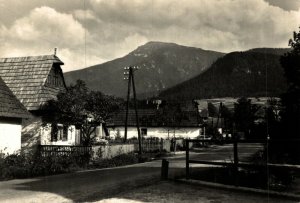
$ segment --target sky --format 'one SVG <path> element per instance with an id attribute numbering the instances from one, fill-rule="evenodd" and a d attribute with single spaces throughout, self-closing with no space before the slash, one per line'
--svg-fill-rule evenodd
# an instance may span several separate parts
<path id="1" fill-rule="evenodd" d="M 149 41 L 173 42 L 182 45 L 223 52 L 241 51 L 258 47 L 288 47 L 288 41 L 292 36 L 294 31 L 298 31 L 300 24 L 300 0 L 159 0 L 20 0 L 0 0 L 0 58 L 52 54 L 57 47 L 57 56 L 64 62 L 63 71 L 65 72 L 83 68 L 115 59 L 123 56 Z"/>

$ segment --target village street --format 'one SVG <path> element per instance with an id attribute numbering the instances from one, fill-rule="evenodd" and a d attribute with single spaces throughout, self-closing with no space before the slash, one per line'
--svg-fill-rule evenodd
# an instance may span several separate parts
<path id="1" fill-rule="evenodd" d="M 155 185 L 166 184 L 176 192 L 176 183 L 166 183 L 160 182 L 161 160 L 154 160 L 156 161 L 115 168 L 79 172 L 75 173 L 44 177 L 30 179 L 5 181 L 0 182 L 0 202 L 62 202 L 99 201 L 118 197 L 122 194 L 134 194 L 135 188 L 143 189 L 149 187 L 155 190 Z M 191 156 L 195 158 L 200 158 L 206 160 L 221 160 L 227 157 L 231 150 L 231 145 L 226 145 L 222 146 L 214 146 L 198 154 L 193 153 Z M 183 176 L 185 171 L 185 153 L 180 153 L 168 159 L 170 162 L 169 177 L 172 178 L 176 176 Z M 259 146 L 244 145 L 241 149 L 241 153 L 249 154 L 249 150 L 252 150 L 251 153 L 260 148 Z M 227 196 L 228 192 L 222 191 L 218 191 L 218 195 L 228 198 L 232 198 L 232 194 Z M 247 198 L 246 193 L 239 198 Z M 183 187 L 181 184 L 177 187 Z"/>

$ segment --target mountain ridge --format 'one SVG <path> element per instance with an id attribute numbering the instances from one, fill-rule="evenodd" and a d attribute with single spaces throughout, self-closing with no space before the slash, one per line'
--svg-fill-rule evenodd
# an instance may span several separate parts
<path id="1" fill-rule="evenodd" d="M 231 52 L 216 60 L 209 69 L 191 79 L 161 92 L 159 96 L 163 98 L 174 99 L 195 99 L 206 98 L 227 97 L 256 96 L 279 96 L 286 88 L 286 84 L 283 71 L 279 61 L 280 55 L 290 50 L 289 49 L 258 48 L 242 52 Z"/>
<path id="2" fill-rule="evenodd" d="M 126 55 L 117 59 L 83 69 L 73 71 L 65 73 L 65 80 L 68 85 L 75 82 L 78 78 L 86 81 L 88 87 L 93 90 L 98 90 L 104 93 L 121 97 L 125 97 L 126 93 L 126 81 L 123 81 L 123 68 L 127 66 L 139 66 L 141 69 L 135 72 L 135 78 L 137 93 L 140 95 L 145 95 L 142 97 L 151 97 L 157 95 L 162 90 L 170 87 L 187 80 L 199 74 L 208 68 L 218 58 L 225 55 L 224 53 L 201 49 L 202 48 L 189 47 L 180 45 L 173 43 L 168 43 L 152 41 L 138 47 Z"/>

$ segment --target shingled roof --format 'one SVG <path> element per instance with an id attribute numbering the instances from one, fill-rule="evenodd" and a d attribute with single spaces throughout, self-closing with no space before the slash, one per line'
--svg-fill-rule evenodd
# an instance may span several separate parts
<path id="1" fill-rule="evenodd" d="M 21 103 L 12 92 L 9 88 L 4 82 L 0 76 L 0 117 L 20 118 L 28 118 L 31 116 L 24 106 Z"/>
<path id="2" fill-rule="evenodd" d="M 160 110 L 154 109 L 138 109 L 139 124 L 143 127 L 169 127 L 171 126 L 166 126 L 166 124 L 162 124 L 158 117 L 161 112 L 158 111 Z M 197 111 L 183 111 L 182 113 L 183 117 L 181 121 L 179 122 L 177 127 L 197 127 L 199 126 L 198 115 Z M 107 127 L 125 126 L 126 111 L 125 110 L 116 114 L 110 119 L 107 122 Z M 136 122 L 135 111 L 134 109 L 129 109 L 128 114 L 128 126 L 136 126 Z"/>
<path id="3" fill-rule="evenodd" d="M 53 55 L 45 55 L 43 56 L 15 57 L 13 58 L 0 58 L 0 75 L 3 79 L 6 84 L 25 107 L 29 110 L 38 110 L 42 104 L 48 100 L 55 98 L 58 93 L 61 89 L 57 88 L 50 88 L 45 84 L 48 76 L 53 66 L 62 72 L 60 66 L 64 64 L 57 56 Z"/>
<path id="4" fill-rule="evenodd" d="M 156 109 L 138 109 L 138 113 L 140 124 L 141 125 L 146 126 L 150 126 L 155 124 L 151 123 L 153 122 L 153 119 L 152 119 L 156 114 Z M 123 110 L 123 111 L 116 113 L 112 118 L 107 121 L 107 126 L 123 126 L 125 125 L 126 111 L 127 110 Z M 133 109 L 129 109 L 128 114 L 128 126 L 136 126 L 136 119 L 135 110 Z M 149 119 L 144 119 L 147 118 Z"/>

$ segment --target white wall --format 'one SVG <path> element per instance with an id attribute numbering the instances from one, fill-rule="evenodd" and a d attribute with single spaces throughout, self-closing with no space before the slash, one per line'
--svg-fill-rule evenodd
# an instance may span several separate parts
<path id="1" fill-rule="evenodd" d="M 42 118 L 33 114 L 31 114 L 32 116 L 32 118 L 28 119 L 24 119 L 22 122 L 21 143 L 22 150 L 23 150 L 26 152 L 28 152 L 35 149 L 38 144 L 39 146 L 41 139 L 40 135 L 41 127 L 43 124 Z"/>
<path id="2" fill-rule="evenodd" d="M 118 144 L 120 145 L 115 145 L 97 146 L 93 146 L 92 149 L 94 153 L 93 152 L 93 159 L 100 158 L 109 159 L 122 154 L 126 154 L 134 152 L 134 144 Z"/>
<path id="3" fill-rule="evenodd" d="M 142 127 L 139 129 L 143 128 L 147 128 L 147 136 L 144 137 L 155 137 L 167 139 L 168 137 L 173 139 L 174 135 L 174 129 L 169 128 L 169 137 L 168 134 L 168 128 L 148 127 Z M 175 129 L 175 137 L 177 138 L 181 137 L 182 138 L 194 138 L 200 135 L 200 128 L 196 127 L 183 127 L 179 129 Z M 121 137 L 124 137 L 124 133 L 125 129 L 124 127 L 116 127 L 114 128 L 108 127 L 109 132 L 110 136 L 115 137 L 116 137 L 118 133 Z M 128 127 L 127 132 L 127 138 L 130 138 L 137 137 L 137 131 L 136 127 Z"/>
<path id="4" fill-rule="evenodd" d="M 10 124 L 4 123 L 0 123 L 0 152 L 7 154 L 11 154 L 20 150 L 21 148 L 21 131 L 22 127 L 21 124 L 14 124 L 8 123 Z"/>
<path id="5" fill-rule="evenodd" d="M 69 146 L 74 145 L 80 145 L 80 130 L 75 129 L 75 126 L 71 125 L 68 130 L 68 139 L 65 141 L 60 140 L 56 141 L 51 141 L 51 126 L 49 123 L 47 126 L 43 127 L 40 128 L 41 145 L 65 145 Z M 102 125 L 101 125 L 97 127 L 93 135 L 92 136 L 100 137 L 102 139 L 105 134 Z"/>
<path id="6" fill-rule="evenodd" d="M 57 141 L 51 141 L 51 126 L 50 124 L 44 127 L 41 127 L 40 131 L 41 141 L 41 145 L 65 145 L 69 146 L 78 144 L 78 139 L 75 137 L 78 136 L 78 132 L 77 134 L 76 131 L 75 126 L 69 126 L 68 131 L 68 137 L 66 141 L 59 140 Z"/>

